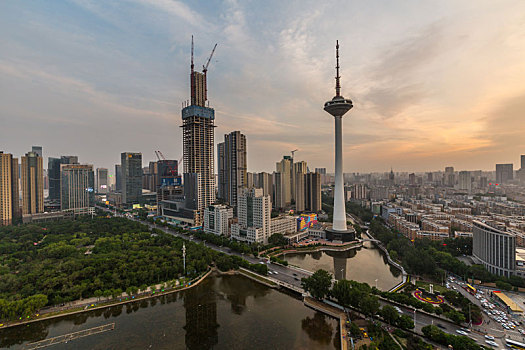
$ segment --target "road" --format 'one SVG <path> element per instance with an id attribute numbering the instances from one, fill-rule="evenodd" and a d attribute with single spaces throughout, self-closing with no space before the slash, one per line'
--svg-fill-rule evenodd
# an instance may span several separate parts
<path id="1" fill-rule="evenodd" d="M 525 337 L 519 333 L 516 329 L 512 330 L 506 330 L 496 321 L 492 319 L 484 313 L 482 313 L 483 319 L 483 323 L 479 326 L 473 326 L 473 329 L 475 329 L 485 333 L 485 332 L 497 338 L 496 342 L 501 345 L 504 338 L 510 338 L 517 341 L 525 342 Z M 456 288 L 455 290 L 464 296 L 475 305 L 479 306 L 482 311 L 484 309 L 479 300 L 469 293 L 455 280 L 454 282 L 449 282 L 450 286 Z M 495 310 L 496 309 L 501 311 L 506 312 L 503 308 L 496 306 Z M 489 300 L 489 296 L 485 293 L 485 298 Z M 515 318 L 507 314 L 510 320 Z"/>
<path id="2" fill-rule="evenodd" d="M 445 321 L 423 313 L 419 312 L 414 313 L 414 309 L 406 307 L 400 307 L 404 315 L 408 315 L 414 320 L 415 316 L 415 331 L 421 334 L 421 329 L 425 326 L 430 325 L 434 325 L 438 327 L 443 331 L 450 334 L 457 335 L 456 330 L 460 329 L 461 327 L 449 321 Z M 471 332 L 468 337 L 475 340 L 478 344 L 482 344 L 488 346 L 485 342 L 484 334 L 480 334 L 475 332 Z M 381 301 L 382 306 L 387 303 Z M 500 344 L 502 342 L 496 341 Z"/>

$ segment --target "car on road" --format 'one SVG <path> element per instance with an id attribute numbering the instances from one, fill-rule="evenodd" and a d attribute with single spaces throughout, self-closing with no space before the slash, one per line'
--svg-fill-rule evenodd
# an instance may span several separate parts
<path id="1" fill-rule="evenodd" d="M 493 341 L 496 339 L 494 337 L 489 335 L 485 335 L 485 337 L 487 340 L 491 340 Z"/>
<path id="2" fill-rule="evenodd" d="M 491 340 L 486 340 L 485 342 L 489 345 L 490 345 L 494 348 L 498 348 L 498 344 L 495 342 Z"/>
<path id="3" fill-rule="evenodd" d="M 438 322 L 437 327 L 441 329 L 446 329 L 446 327 L 441 324 L 440 325 Z"/>
<path id="4" fill-rule="evenodd" d="M 279 273 L 277 271 L 273 271 L 273 273 L 277 275 Z"/>
<path id="5" fill-rule="evenodd" d="M 293 273 L 293 276 L 297 276 L 297 274 L 295 273 Z"/>
<path id="6" fill-rule="evenodd" d="M 468 336 L 468 333 L 462 330 L 456 330 L 456 334 L 457 333 L 461 335 Z"/>

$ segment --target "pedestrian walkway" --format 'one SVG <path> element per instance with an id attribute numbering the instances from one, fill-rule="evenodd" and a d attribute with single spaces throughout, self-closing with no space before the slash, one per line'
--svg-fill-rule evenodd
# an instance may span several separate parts
<path id="1" fill-rule="evenodd" d="M 42 340 L 37 342 L 31 343 L 26 345 L 25 349 L 37 349 L 46 347 L 61 343 L 66 343 L 72 340 L 87 336 L 96 334 L 112 330 L 115 328 L 115 323 L 112 323 L 101 326 L 95 327 L 88 329 L 67 334 L 55 337 Z"/>

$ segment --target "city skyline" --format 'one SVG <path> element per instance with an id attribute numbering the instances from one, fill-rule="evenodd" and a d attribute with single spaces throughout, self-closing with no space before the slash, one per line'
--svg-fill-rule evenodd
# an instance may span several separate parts
<path id="1" fill-rule="evenodd" d="M 333 172 L 333 159 L 323 156 L 333 149 L 331 119 L 318 110 L 333 82 L 333 64 L 326 55 L 336 37 L 341 41 L 345 74 L 341 77 L 347 93 L 358 105 L 344 131 L 344 172 L 387 172 L 391 165 L 397 171 L 436 171 L 450 165 L 459 170 L 494 170 L 495 163 L 511 163 L 519 170 L 519 155 L 525 153 L 524 126 L 520 121 L 524 92 L 520 83 L 525 77 L 525 65 L 522 61 L 524 24 L 519 15 L 525 4 L 511 1 L 495 4 L 488 2 L 443 2 L 439 4 L 421 3 L 396 6 L 381 2 L 345 6 L 290 3 L 265 6 L 242 3 L 188 4 L 172 1 L 132 1 L 108 4 L 83 2 L 28 5 L 16 2 L 2 2 L 0 14 L 5 55 L 0 61 L 4 84 L 0 84 L 3 126 L 0 133 L 6 151 L 20 157 L 34 144 L 43 145 L 44 159 L 62 154 L 65 147 L 86 162 L 111 169 L 119 162 L 119 154 L 126 151 L 143 152 L 144 164 L 155 158 L 153 150 L 160 149 L 171 159 L 179 159 L 182 154 L 182 136 L 179 130 L 181 102 L 187 99 L 191 34 L 195 34 L 197 67 L 204 64 L 215 42 L 219 44 L 210 66 L 209 80 L 211 103 L 217 114 L 216 136 L 239 130 L 247 136 L 248 172 L 270 171 L 277 160 L 297 148 L 296 160 L 307 160 L 310 168 L 324 167 Z M 291 22 L 284 13 L 295 13 Z M 330 16 L 340 20 L 323 20 Z"/>

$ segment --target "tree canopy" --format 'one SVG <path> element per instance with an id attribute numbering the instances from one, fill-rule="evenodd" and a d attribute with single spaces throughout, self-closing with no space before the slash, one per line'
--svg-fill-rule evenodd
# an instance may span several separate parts
<path id="1" fill-rule="evenodd" d="M 305 290 L 309 292 L 314 298 L 318 299 L 322 299 L 329 294 L 332 282 L 332 275 L 325 270 L 320 269 L 316 271 L 313 275 L 307 278 L 302 278 L 302 285 Z"/>
<path id="2" fill-rule="evenodd" d="M 150 230 L 148 226 L 123 218 L 114 218 L 98 217 L 93 219 L 84 217 L 74 220 L 64 220 L 36 225 L 9 226 L 0 228 L 0 305 L 8 305 L 10 311 L 0 313 L 0 319 L 9 319 L 30 313 L 46 305 L 54 305 L 87 297 L 116 296 L 127 290 L 136 291 L 141 286 L 154 285 L 184 276 L 192 278 L 207 270 L 212 263 L 222 270 L 236 269 L 241 266 L 262 274 L 267 274 L 267 265 L 251 264 L 239 257 L 226 255 L 199 244 L 183 240 L 157 229 Z M 182 252 L 183 242 L 186 246 L 186 271 L 184 271 Z"/>

